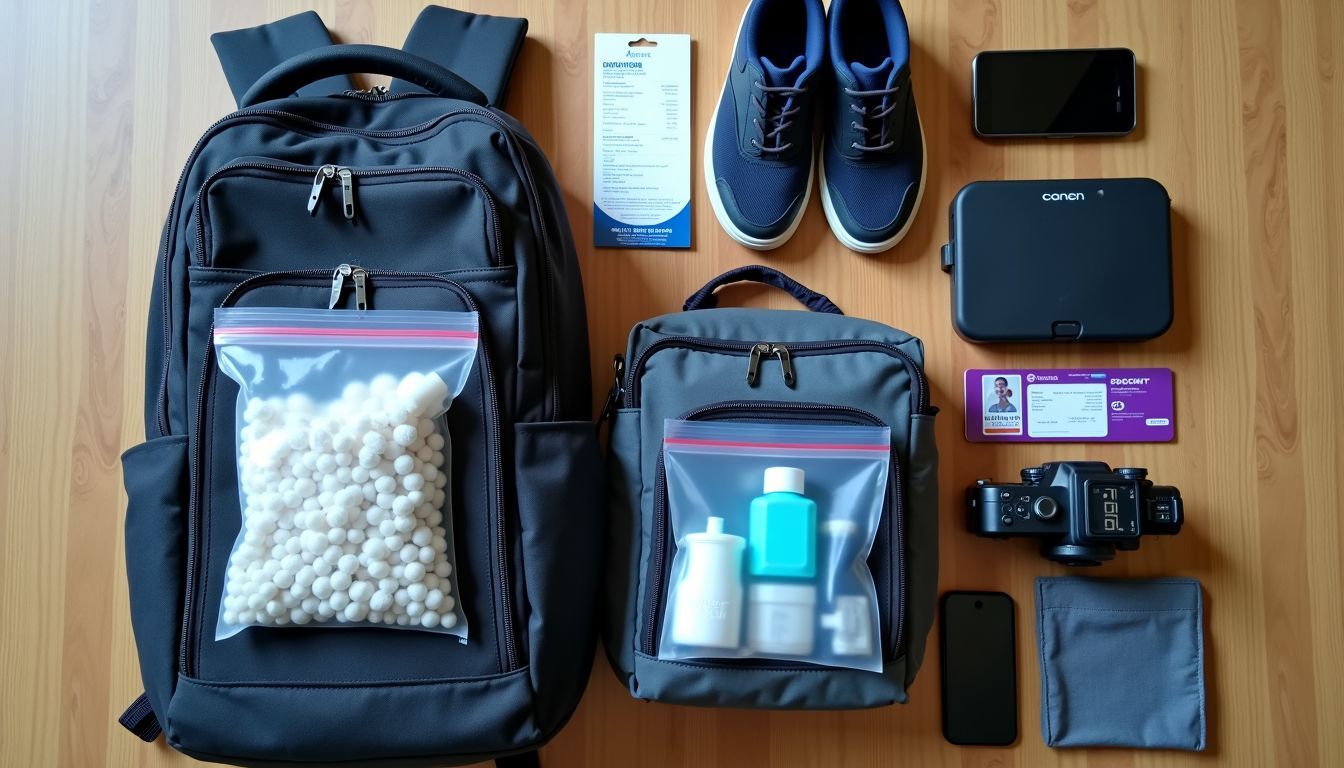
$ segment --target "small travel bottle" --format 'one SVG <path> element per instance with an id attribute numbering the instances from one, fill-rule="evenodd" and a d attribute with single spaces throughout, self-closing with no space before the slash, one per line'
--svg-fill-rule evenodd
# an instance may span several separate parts
<path id="1" fill-rule="evenodd" d="M 817 504 L 803 495 L 805 475 L 802 469 L 791 467 L 770 467 L 764 471 L 763 495 L 752 499 L 749 510 L 750 571 L 753 576 L 810 579 L 815 577 L 816 561 Z"/>
<path id="2" fill-rule="evenodd" d="M 803 495 L 805 475 L 803 469 L 791 467 L 769 467 L 764 472 L 763 495 L 752 500 L 749 509 L 749 572 L 755 581 L 749 588 L 748 644 L 758 654 L 807 655 L 813 651 L 816 617 L 816 588 L 813 583 L 816 573 L 817 504 Z"/>
<path id="3" fill-rule="evenodd" d="M 679 545 L 687 551 L 687 565 L 678 584 L 672 619 L 672 642 L 681 645 L 735 649 L 740 645 L 743 588 L 741 572 L 742 556 L 746 543 L 744 537 L 723 533 L 723 517 L 708 517 L 707 531 L 687 534 Z"/>

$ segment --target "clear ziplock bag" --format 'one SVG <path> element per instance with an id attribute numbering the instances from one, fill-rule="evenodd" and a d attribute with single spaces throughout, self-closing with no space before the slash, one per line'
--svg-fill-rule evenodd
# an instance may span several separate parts
<path id="1" fill-rule="evenodd" d="M 249 626 L 372 625 L 436 631 L 466 639 L 468 626 L 458 598 L 451 512 L 450 441 L 443 416 L 468 379 L 478 346 L 478 315 L 468 312 L 225 308 L 215 310 L 214 341 L 220 369 L 240 386 L 236 412 L 236 445 L 242 525 L 229 559 L 215 637 L 220 641 Z"/>
<path id="2" fill-rule="evenodd" d="M 884 506 L 890 459 L 890 431 L 884 427 L 806 425 L 798 423 L 745 423 L 666 420 L 663 451 L 667 505 L 675 546 L 658 657 L 664 659 L 719 658 L 767 658 L 881 672 L 882 662 L 877 596 L 867 562 Z"/>

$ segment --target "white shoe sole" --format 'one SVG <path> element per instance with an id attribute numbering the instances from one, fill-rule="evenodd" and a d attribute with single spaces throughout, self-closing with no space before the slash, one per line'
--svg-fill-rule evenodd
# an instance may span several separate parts
<path id="1" fill-rule="evenodd" d="M 705 185 L 713 211 L 722 229 L 735 241 L 753 250 L 769 250 L 779 247 L 789 240 L 800 225 L 808 204 L 816 168 L 815 160 L 810 161 L 808 178 L 802 203 L 793 219 L 784 232 L 774 238 L 759 238 L 746 234 L 733 223 L 727 214 L 717 186 L 717 177 L 713 164 L 713 138 L 715 134 L 717 117 L 731 74 L 732 61 L 730 59 L 730 73 L 725 78 L 718 101 L 716 101 L 703 148 L 703 167 L 705 178 Z M 746 15 L 751 9 L 750 1 L 740 22 L 732 50 L 735 59 L 738 41 Z"/>
<path id="2" fill-rule="evenodd" d="M 873 254 L 888 250 L 900 242 L 906 235 L 913 224 L 921 203 L 927 177 L 927 143 L 924 139 L 924 133 L 921 119 L 920 128 L 922 147 L 920 183 L 914 205 L 904 226 L 891 237 L 879 242 L 862 241 L 853 237 L 845 230 L 836 214 L 827 183 L 824 160 L 824 149 L 818 161 L 820 168 L 820 185 L 822 206 L 827 220 L 836 238 L 849 249 L 860 253 Z"/>

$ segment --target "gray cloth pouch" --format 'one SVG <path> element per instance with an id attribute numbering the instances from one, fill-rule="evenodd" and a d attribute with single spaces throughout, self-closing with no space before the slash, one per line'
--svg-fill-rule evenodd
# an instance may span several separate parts
<path id="1" fill-rule="evenodd" d="M 1110 580 L 1075 577 L 1043 577 L 1036 580 L 1036 603 L 1042 702 L 1042 732 L 1045 743 L 1053 748 L 1094 746 L 1204 750 L 1206 746 L 1206 713 L 1204 674 L 1202 594 L 1199 582 L 1193 579 Z"/>

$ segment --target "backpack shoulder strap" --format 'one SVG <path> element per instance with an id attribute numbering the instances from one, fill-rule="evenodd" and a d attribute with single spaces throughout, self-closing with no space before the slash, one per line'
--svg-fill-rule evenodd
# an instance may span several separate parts
<path id="1" fill-rule="evenodd" d="M 434 62 L 452 71 L 484 92 L 490 105 L 500 105 L 505 98 L 512 71 L 525 39 L 528 24 L 526 19 L 470 13 L 433 5 L 424 8 L 409 31 L 403 50 Z M 391 88 L 392 93 L 424 91 L 419 86 L 400 80 L 393 80 Z"/>
<path id="2" fill-rule="evenodd" d="M 242 97 L 261 76 L 278 64 L 292 57 L 316 48 L 333 45 L 331 36 L 317 13 L 308 11 L 259 26 L 216 33 L 210 37 L 236 102 L 240 104 Z M 297 91 L 301 95 L 319 96 L 342 92 L 353 87 L 347 75 L 336 75 L 304 86 Z"/>

